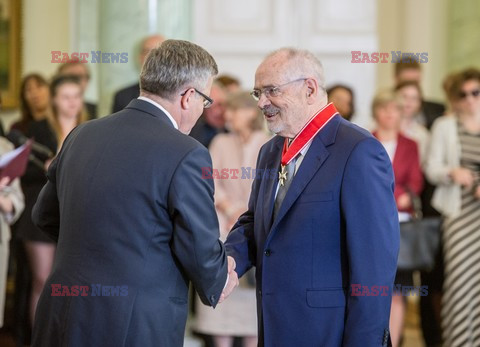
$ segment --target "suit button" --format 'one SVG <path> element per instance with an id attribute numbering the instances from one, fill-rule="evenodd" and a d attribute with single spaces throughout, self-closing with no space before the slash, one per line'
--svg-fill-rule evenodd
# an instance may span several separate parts
<path id="1" fill-rule="evenodd" d="M 270 249 L 266 249 L 264 253 L 266 257 L 269 257 L 271 254 L 271 250 Z"/>
<path id="2" fill-rule="evenodd" d="M 215 295 L 211 295 L 210 300 L 212 302 L 214 302 L 216 298 Z"/>
<path id="3" fill-rule="evenodd" d="M 259 296 L 262 296 L 262 292 L 263 291 L 259 290 Z"/>

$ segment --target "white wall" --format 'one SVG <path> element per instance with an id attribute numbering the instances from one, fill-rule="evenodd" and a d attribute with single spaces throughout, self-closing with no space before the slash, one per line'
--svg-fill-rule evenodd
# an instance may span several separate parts
<path id="1" fill-rule="evenodd" d="M 21 41 L 22 56 L 21 75 L 36 72 L 41 74 L 49 79 L 56 71 L 58 65 L 51 62 L 51 50 L 70 51 L 70 2 L 66 0 L 22 0 Z M 5 129 L 9 129 L 10 125 L 20 117 L 19 110 L 1 111 L 1 119 Z"/>
<path id="2" fill-rule="evenodd" d="M 324 65 L 327 85 L 340 82 L 353 86 L 356 93 L 356 107 L 358 111 L 357 121 L 364 126 L 367 121 L 369 104 L 375 88 L 375 67 L 371 64 L 351 64 L 351 50 L 377 51 L 376 18 L 376 0 L 259 0 L 195 0 L 194 7 L 193 39 L 212 53 L 219 65 L 220 73 L 228 73 L 238 77 L 243 83 L 244 88 L 249 89 L 253 88 L 254 74 L 257 66 L 268 52 L 286 46 L 305 48 L 317 54 Z"/>
<path id="3" fill-rule="evenodd" d="M 401 0 L 389 1 L 378 0 L 378 23 L 379 51 L 386 52 L 400 50 L 406 52 L 428 52 L 429 63 L 422 64 L 423 72 L 423 78 L 422 85 L 425 96 L 430 99 L 444 101 L 444 95 L 441 87 L 443 79 L 448 72 L 447 61 L 447 42 L 448 38 L 447 17 L 447 0 Z M 393 86 L 393 64 L 387 64 L 377 64 L 377 84 L 379 88 Z"/>

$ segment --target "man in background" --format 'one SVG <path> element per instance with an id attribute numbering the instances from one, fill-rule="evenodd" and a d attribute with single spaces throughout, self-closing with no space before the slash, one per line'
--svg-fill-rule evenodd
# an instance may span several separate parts
<path id="1" fill-rule="evenodd" d="M 223 86 L 216 81 L 214 81 L 211 92 L 212 99 L 214 99 L 214 103 L 207 109 L 205 109 L 201 117 L 191 131 L 190 135 L 208 148 L 212 140 L 217 134 L 226 132 L 225 123 L 225 104 L 227 97 L 227 92 Z"/>
<path id="2" fill-rule="evenodd" d="M 206 148 L 187 135 L 204 109 L 213 102 L 209 96 L 213 78 L 218 72 L 216 63 L 210 54 L 200 47 L 187 41 L 168 40 L 151 52 L 143 66 L 140 78 L 140 97 L 131 101 L 123 111 L 78 126 L 70 133 L 48 171 L 48 182 L 42 190 L 32 215 L 34 223 L 58 243 L 54 267 L 38 303 L 33 335 L 33 346 L 153 346 L 182 347 L 187 314 L 188 288 L 191 280 L 204 304 L 214 307 L 229 294 L 238 283 L 233 259 L 226 256 L 223 244 L 219 240 L 219 228 L 213 200 L 214 182 L 202 178 L 202 168 L 213 166 Z"/>
<path id="3" fill-rule="evenodd" d="M 112 109 L 112 113 L 118 112 L 124 108 L 128 105 L 130 101 L 138 97 L 140 93 L 140 87 L 138 82 L 135 83 L 116 92 L 113 102 Z M 164 36 L 160 35 L 154 35 L 146 37 L 142 40 L 139 54 L 138 58 L 138 62 L 141 69 L 149 52 L 155 48 L 159 45 L 165 40 Z"/>

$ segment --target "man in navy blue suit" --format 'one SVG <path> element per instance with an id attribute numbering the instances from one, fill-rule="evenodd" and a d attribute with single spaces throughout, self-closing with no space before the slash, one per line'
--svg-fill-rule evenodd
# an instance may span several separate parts
<path id="1" fill-rule="evenodd" d="M 223 244 L 219 240 L 218 222 L 213 201 L 213 181 L 202 179 L 202 167 L 211 167 L 211 159 L 205 147 L 187 135 L 204 109 L 213 103 L 209 96 L 213 78 L 217 73 L 217 66 L 210 54 L 200 47 L 187 41 L 169 40 L 150 52 L 140 75 L 141 96 L 131 101 L 125 109 L 113 115 L 82 124 L 70 133 L 48 171 L 48 182 L 44 187 L 33 210 L 33 219 L 36 225 L 58 242 L 54 266 L 38 304 L 33 332 L 33 346 L 149 346 L 182 347 L 187 313 L 188 286 L 191 280 L 204 304 L 215 307 L 238 283 L 233 259 L 226 256 Z"/>
<path id="2" fill-rule="evenodd" d="M 281 49 L 267 56 L 256 71 L 253 96 L 264 113 L 269 129 L 278 135 L 261 148 L 257 162 L 257 176 L 253 184 L 248 208 L 233 228 L 226 242 L 227 253 L 235 258 L 237 274 L 241 277 L 252 265 L 256 267 L 259 337 L 260 345 L 277 347 L 288 346 L 370 346 L 386 346 L 390 345 L 389 320 L 392 288 L 395 274 L 399 242 L 398 216 L 393 194 L 393 173 L 389 158 L 382 145 L 366 131 L 342 119 L 332 104 L 328 105 L 322 65 L 314 55 L 307 51 L 291 49 Z"/>

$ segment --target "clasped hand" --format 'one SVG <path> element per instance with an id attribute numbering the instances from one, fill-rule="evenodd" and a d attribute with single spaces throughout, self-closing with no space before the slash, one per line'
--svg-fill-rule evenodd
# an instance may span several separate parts
<path id="1" fill-rule="evenodd" d="M 228 280 L 226 285 L 220 297 L 219 302 L 220 303 L 222 302 L 233 292 L 234 288 L 238 286 L 239 282 L 237 273 L 235 272 L 236 264 L 234 258 L 230 256 L 227 257 L 228 263 Z"/>

